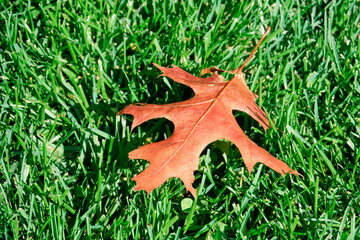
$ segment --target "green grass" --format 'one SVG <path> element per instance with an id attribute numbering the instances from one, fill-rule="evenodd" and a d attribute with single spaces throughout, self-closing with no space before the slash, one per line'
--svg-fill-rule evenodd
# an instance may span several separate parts
<path id="1" fill-rule="evenodd" d="M 157 1 L 68 0 L 64 1 L 19 0 L 0 2 L 0 239 L 311 239 L 360 239 L 360 81 L 359 76 L 360 40 L 359 1 Z M 268 25 L 273 29 L 253 59 L 244 69 L 249 87 L 259 96 L 258 102 L 276 126 L 264 133 L 259 124 L 244 114 L 235 112 L 240 125 L 251 139 L 304 176 L 282 176 L 263 165 L 257 165 L 250 176 L 237 149 L 232 144 L 227 154 L 219 150 L 220 143 L 210 145 L 202 155 L 195 183 L 199 196 L 195 201 L 179 179 L 171 179 L 148 195 L 143 191 L 133 191 L 135 182 L 129 180 L 148 166 L 145 160 L 129 160 L 127 154 L 141 145 L 168 137 L 173 126 L 167 120 L 153 120 L 130 132 L 131 116 L 116 117 L 116 113 L 129 103 L 142 102 L 163 104 L 183 100 L 191 96 L 192 90 L 163 77 L 157 78 L 160 73 L 151 63 L 155 62 L 163 66 L 174 64 L 195 75 L 199 75 L 201 69 L 213 66 L 229 70 L 241 66 Z"/>

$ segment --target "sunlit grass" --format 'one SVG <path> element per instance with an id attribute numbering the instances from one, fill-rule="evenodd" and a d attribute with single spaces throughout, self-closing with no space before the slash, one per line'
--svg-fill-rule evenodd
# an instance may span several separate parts
<path id="1" fill-rule="evenodd" d="M 359 239 L 360 185 L 360 124 L 359 45 L 360 27 L 359 4 L 355 1 L 323 2 L 285 1 L 226 1 L 110 1 L 30 1 L 0 2 L 0 235 L 1 239 L 245 239 L 272 239 Z M 153 120 L 130 132 L 131 116 L 117 117 L 116 113 L 125 106 L 133 102 L 166 103 L 184 100 L 192 95 L 191 89 L 163 77 L 157 78 L 161 73 L 150 64 L 155 62 L 163 66 L 174 64 L 195 75 L 199 75 L 201 69 L 213 66 L 229 70 L 240 67 L 268 25 L 273 28 L 253 59 L 245 68 L 246 80 L 251 90 L 259 96 L 257 102 L 265 110 L 275 126 L 264 133 L 259 124 L 246 115 L 235 112 L 240 125 L 251 139 L 304 176 L 282 176 L 263 165 L 257 165 L 250 176 L 235 145 L 225 154 L 214 144 L 204 151 L 194 185 L 200 195 L 194 200 L 179 179 L 171 179 L 148 195 L 143 191 L 133 192 L 134 183 L 131 178 L 147 166 L 146 160 L 128 160 L 128 152 L 144 144 L 168 137 L 173 125 L 165 120 Z"/>

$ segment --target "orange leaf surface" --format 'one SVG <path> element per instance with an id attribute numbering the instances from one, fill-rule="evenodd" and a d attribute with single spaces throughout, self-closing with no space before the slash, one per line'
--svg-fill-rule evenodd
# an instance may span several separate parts
<path id="1" fill-rule="evenodd" d="M 216 140 L 225 139 L 233 142 L 240 151 L 246 166 L 250 173 L 257 162 L 262 163 L 283 175 L 286 173 L 299 174 L 286 164 L 273 156 L 265 150 L 257 145 L 247 137 L 239 126 L 232 113 L 233 110 L 243 111 L 259 122 L 265 130 L 269 127 L 269 121 L 264 111 L 258 107 L 255 101 L 255 95 L 250 91 L 245 82 L 244 75 L 241 71 L 245 64 L 241 67 L 230 81 L 225 81 L 223 77 L 217 73 L 219 69 L 205 70 L 205 74 L 210 71 L 215 72 L 212 76 L 205 78 L 196 77 L 176 66 L 168 68 L 153 64 L 163 72 L 163 76 L 168 77 L 177 82 L 191 87 L 195 93 L 194 97 L 185 101 L 162 105 L 150 104 L 132 104 L 121 110 L 117 115 L 130 114 L 134 116 L 132 129 L 146 121 L 156 118 L 165 118 L 173 122 L 175 127 L 173 134 L 168 138 L 162 141 L 145 145 L 129 153 L 129 159 L 145 159 L 151 163 L 143 172 L 131 179 L 137 182 L 135 190 L 143 189 L 149 193 L 171 177 L 177 177 L 181 179 L 189 192 L 196 198 L 196 191 L 192 185 L 194 178 L 193 172 L 198 169 L 200 154 L 207 145 Z"/>

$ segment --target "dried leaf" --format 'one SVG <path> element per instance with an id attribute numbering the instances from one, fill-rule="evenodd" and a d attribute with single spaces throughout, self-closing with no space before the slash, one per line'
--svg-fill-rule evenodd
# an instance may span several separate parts
<path id="1" fill-rule="evenodd" d="M 231 80 L 227 82 L 218 72 L 224 71 L 214 68 L 206 70 L 202 73 L 215 73 L 211 76 L 206 78 L 196 77 L 176 66 L 168 68 L 153 64 L 162 71 L 163 75 L 179 83 L 185 84 L 193 89 L 195 96 L 188 100 L 164 105 L 146 104 L 133 104 L 126 107 L 117 114 L 130 114 L 134 116 L 132 129 L 146 121 L 156 118 L 165 118 L 173 122 L 175 126 L 173 134 L 165 140 L 143 146 L 129 153 L 130 159 L 144 159 L 150 162 L 149 166 L 142 172 L 131 180 L 137 181 L 135 190 L 145 189 L 148 194 L 171 177 L 178 177 L 183 181 L 187 189 L 196 198 L 196 191 L 192 185 L 194 178 L 193 172 L 198 169 L 200 154 L 207 145 L 219 139 L 225 139 L 231 141 L 237 146 L 250 173 L 257 162 L 262 163 L 283 175 L 286 173 L 299 174 L 286 164 L 273 156 L 265 150 L 257 145 L 247 137 L 239 126 L 232 113 L 233 110 L 243 111 L 259 122 L 265 130 L 269 127 L 269 121 L 264 111 L 257 106 L 254 94 L 247 88 L 242 70 L 245 64 L 239 69 Z"/>

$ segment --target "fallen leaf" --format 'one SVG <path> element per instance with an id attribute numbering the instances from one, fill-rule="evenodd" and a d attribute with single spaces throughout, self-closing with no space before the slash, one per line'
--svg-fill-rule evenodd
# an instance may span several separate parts
<path id="1" fill-rule="evenodd" d="M 283 175 L 287 173 L 298 174 L 286 164 L 273 156 L 265 150 L 257 145 L 247 137 L 239 126 L 232 113 L 233 110 L 243 111 L 259 122 L 265 130 L 269 127 L 269 121 L 264 111 L 258 107 L 255 101 L 256 97 L 247 87 L 242 70 L 270 29 L 268 29 L 243 66 L 235 71 L 229 71 L 236 74 L 229 82 L 217 73 L 224 70 L 213 68 L 205 70 L 201 73 L 213 73 L 211 77 L 203 78 L 196 77 L 176 66 L 172 68 L 166 68 L 154 63 L 163 73 L 162 75 L 168 77 L 177 82 L 187 85 L 193 89 L 195 96 L 188 100 L 164 105 L 148 104 L 132 104 L 121 110 L 117 115 L 130 114 L 134 116 L 132 130 L 144 122 L 156 118 L 165 118 L 173 122 L 175 127 L 173 134 L 168 138 L 162 141 L 145 145 L 129 153 L 129 159 L 145 159 L 151 163 L 143 172 L 131 179 L 137 182 L 135 190 L 143 189 L 149 193 L 171 177 L 177 177 L 181 179 L 189 192 L 196 198 L 196 191 L 192 185 L 194 178 L 193 172 L 198 169 L 200 154 L 207 145 L 219 139 L 225 139 L 233 142 L 240 151 L 246 166 L 250 173 L 256 163 L 262 163 Z"/>

